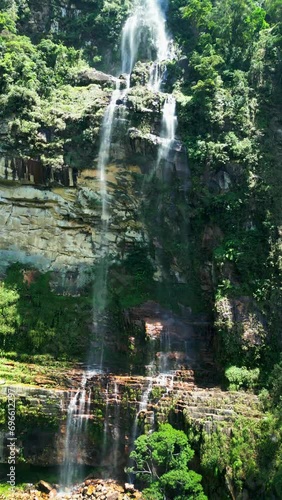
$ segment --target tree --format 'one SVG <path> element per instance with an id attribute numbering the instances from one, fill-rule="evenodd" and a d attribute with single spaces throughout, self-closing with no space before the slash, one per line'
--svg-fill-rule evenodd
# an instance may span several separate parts
<path id="1" fill-rule="evenodd" d="M 17 303 L 19 299 L 19 295 L 17 291 L 8 288 L 2 283 L 0 283 L 0 336 L 2 337 L 3 347 L 5 344 L 7 336 L 15 334 L 17 325 L 18 325 L 20 320 L 17 308 Z"/>
<path id="2" fill-rule="evenodd" d="M 281 412 L 282 404 L 282 355 L 279 363 L 275 364 L 269 380 L 270 384 L 270 394 L 272 402 L 274 409 L 278 409 L 280 413 Z"/>
<path id="3" fill-rule="evenodd" d="M 131 453 L 130 457 L 134 463 L 129 472 L 133 473 L 142 484 L 149 486 L 144 491 L 145 498 L 154 500 L 163 499 L 169 500 L 172 499 L 183 500 L 189 498 L 197 500 L 205 500 L 206 498 L 200 483 L 201 479 L 200 475 L 188 469 L 187 464 L 192 459 L 194 452 L 189 445 L 187 437 L 183 431 L 176 430 L 169 424 L 163 424 L 158 431 L 151 434 L 140 436 L 135 443 L 135 450 Z"/>

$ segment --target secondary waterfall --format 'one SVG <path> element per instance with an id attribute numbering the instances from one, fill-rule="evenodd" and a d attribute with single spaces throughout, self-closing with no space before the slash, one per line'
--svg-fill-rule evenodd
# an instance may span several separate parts
<path id="1" fill-rule="evenodd" d="M 116 88 L 113 93 L 109 104 L 103 118 L 101 130 L 100 145 L 98 157 L 98 169 L 100 186 L 101 206 L 101 224 L 100 251 L 101 259 L 96 273 L 93 294 L 93 324 L 95 333 L 100 347 L 100 351 L 95 350 L 91 352 L 89 361 L 90 365 L 97 365 L 103 370 L 104 336 L 103 320 L 102 315 L 106 308 L 107 296 L 108 253 L 109 251 L 107 234 L 108 234 L 109 217 L 108 208 L 108 199 L 106 175 L 106 167 L 109 161 L 111 141 L 116 108 L 118 99 L 121 97 L 120 83 L 118 79 L 116 82 Z"/>
<path id="2" fill-rule="evenodd" d="M 148 380 L 148 384 L 141 396 L 141 397 L 134 421 L 132 429 L 131 440 L 131 442 L 133 445 L 132 449 L 134 449 L 134 443 L 136 439 L 138 436 L 138 429 L 139 417 L 141 412 L 146 412 L 147 410 L 150 395 L 152 391 L 153 385 L 153 378 L 149 376 Z M 132 484 L 133 480 L 133 479 L 131 475 L 129 475 L 129 480 Z"/>
<path id="3" fill-rule="evenodd" d="M 165 101 L 162 114 L 161 142 L 159 147 L 157 165 L 157 169 L 160 164 L 162 160 L 169 160 L 170 152 L 174 142 L 177 123 L 177 118 L 175 113 L 176 109 L 176 103 L 175 99 L 172 95 L 168 95 Z"/>
<path id="4" fill-rule="evenodd" d="M 83 436 L 84 436 L 90 412 L 91 400 L 91 392 L 86 387 L 87 381 L 99 372 L 95 371 L 90 371 L 83 373 L 80 387 L 71 398 L 67 412 L 66 433 L 65 440 L 63 466 L 61 471 L 60 484 L 68 487 L 75 483 L 76 478 L 77 466 L 80 462 L 80 454 L 83 443 Z"/>
<path id="5" fill-rule="evenodd" d="M 120 433 L 120 402 L 118 398 L 119 393 L 118 392 L 118 387 L 116 383 L 114 385 L 114 392 L 113 396 L 115 401 L 114 418 L 112 433 L 112 435 L 114 443 L 112 453 L 113 461 L 113 465 L 112 467 L 114 472 L 116 472 L 118 468 L 118 453 L 119 449 Z"/>
<path id="6" fill-rule="evenodd" d="M 110 102 L 105 112 L 102 124 L 100 145 L 98 159 L 98 169 L 100 180 L 100 188 L 102 207 L 102 224 L 108 224 L 107 198 L 107 193 L 106 174 L 105 170 L 107 165 L 109 161 L 110 151 L 113 123 L 117 100 L 119 99 L 121 93 L 120 88 L 120 83 L 117 79 L 116 88 L 112 95 Z M 105 233 L 108 225 L 105 226 L 105 231 L 102 231 L 102 236 L 106 237 Z"/>
<path id="7" fill-rule="evenodd" d="M 71 486 L 75 481 L 77 465 L 79 462 L 79 455 L 81 447 L 81 441 L 87 425 L 88 418 L 90 417 L 91 401 L 91 389 L 89 389 L 87 396 L 86 386 L 87 380 L 97 373 L 101 373 L 103 369 L 103 354 L 104 348 L 103 333 L 103 319 L 101 323 L 101 316 L 105 310 L 107 297 L 108 249 L 108 244 L 107 237 L 109 216 L 108 211 L 107 187 L 106 178 L 106 167 L 109 161 L 112 132 L 116 106 L 117 101 L 121 95 L 119 85 L 119 81 L 117 80 L 116 88 L 112 95 L 110 102 L 107 108 L 102 122 L 100 146 L 98 158 L 98 168 L 100 185 L 101 205 L 101 228 L 100 251 L 103 256 L 99 266 L 95 281 L 93 297 L 93 323 L 96 336 L 100 346 L 100 351 L 96 349 L 90 351 L 88 359 L 88 367 L 99 366 L 99 370 L 86 371 L 83 375 L 80 387 L 71 399 L 68 407 L 64 453 L 64 460 L 61 474 L 60 483 L 64 486 Z"/>

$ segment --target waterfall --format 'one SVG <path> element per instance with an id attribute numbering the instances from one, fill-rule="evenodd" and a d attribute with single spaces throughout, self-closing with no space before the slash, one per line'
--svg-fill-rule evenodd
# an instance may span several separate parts
<path id="1" fill-rule="evenodd" d="M 142 44 L 146 43 L 147 53 L 147 58 L 153 59 L 151 66 L 148 87 L 151 91 L 159 92 L 165 76 L 165 62 L 174 58 L 174 49 L 172 40 L 169 37 L 166 30 L 166 18 L 165 14 L 168 3 L 168 0 L 136 0 L 131 16 L 127 19 L 122 32 L 122 71 L 128 75 L 128 86 L 129 88 L 130 76 L 139 54 Z M 171 149 L 175 140 L 175 135 L 177 123 L 176 110 L 176 101 L 173 95 L 167 95 L 163 106 L 160 138 L 160 142 L 157 159 L 155 167 L 149 176 L 149 180 L 162 163 L 168 161 L 171 153 Z M 170 332 L 166 331 L 161 338 L 160 370 L 161 374 L 157 380 L 161 386 L 165 386 L 168 391 L 173 389 L 173 374 L 169 370 Z M 133 444 L 137 436 L 138 428 L 138 418 L 141 411 L 146 411 L 150 394 L 152 390 L 153 382 L 153 378 L 150 376 L 148 385 L 142 395 L 138 410 L 136 414 L 132 430 L 131 440 Z M 154 57 L 148 57 L 148 47 L 150 47 L 151 55 L 154 51 Z M 147 368 L 151 371 L 154 364 L 152 360 Z"/>
<path id="2" fill-rule="evenodd" d="M 132 431 L 132 436 L 131 440 L 133 444 L 137 437 L 138 425 L 138 420 L 139 416 L 142 411 L 144 412 L 147 410 L 148 400 L 149 402 L 149 397 L 151 393 L 153 384 L 153 378 L 151 377 L 147 380 L 149 380 L 148 386 L 146 388 L 143 392 L 139 403 L 138 410 L 136 413 Z"/>
<path id="3" fill-rule="evenodd" d="M 113 470 L 117 472 L 118 464 L 118 453 L 119 449 L 120 433 L 120 402 L 118 398 L 118 386 L 116 382 L 114 385 L 114 396 L 115 404 L 114 417 L 113 432 L 112 430 L 114 444 L 112 453 L 113 459 Z"/>
<path id="4" fill-rule="evenodd" d="M 173 47 L 171 39 L 167 37 L 165 11 L 167 3 L 160 0 L 136 0 L 134 6 L 133 11 L 126 21 L 122 31 L 122 41 L 121 45 L 122 61 L 122 72 L 130 76 L 133 70 L 136 61 L 138 57 L 141 45 L 143 50 L 146 59 L 154 59 L 150 72 L 149 89 L 159 92 L 164 73 L 160 65 L 165 61 L 173 58 Z"/>
<path id="5" fill-rule="evenodd" d="M 96 276 L 93 297 L 93 323 L 96 335 L 100 345 L 100 351 L 96 349 L 91 351 L 88 360 L 88 366 L 99 366 L 99 370 L 90 371 L 83 374 L 81 384 L 79 388 L 70 401 L 67 412 L 67 418 L 63 468 L 61 472 L 61 484 L 64 486 L 69 486 L 73 483 L 75 479 L 77 463 L 79 463 L 79 455 L 81 447 L 81 440 L 87 424 L 88 417 L 90 416 L 91 400 L 91 390 L 88 391 L 87 404 L 86 401 L 86 386 L 87 380 L 95 374 L 100 373 L 103 369 L 104 338 L 103 319 L 101 322 L 101 315 L 105 309 L 107 300 L 108 246 L 107 236 L 109 219 L 108 208 L 106 173 L 106 167 L 109 161 L 112 132 L 117 102 L 121 95 L 119 82 L 117 79 L 116 88 L 112 95 L 110 102 L 105 112 L 102 124 L 100 146 L 98 158 L 98 166 L 102 212 L 101 213 L 101 241 L 100 239 L 101 252 L 103 256 Z"/>
<path id="6" fill-rule="evenodd" d="M 175 140 L 175 134 L 177 122 L 177 118 L 175 113 L 176 109 L 176 103 L 175 99 L 172 95 L 168 95 L 165 101 L 162 113 L 161 141 L 158 152 L 157 169 L 161 162 L 161 161 L 169 159 L 170 150 Z"/>
<path id="7" fill-rule="evenodd" d="M 111 468 L 112 473 L 116 473 L 119 466 L 118 462 L 120 438 L 120 403 L 119 396 L 118 385 L 115 381 L 113 388 L 108 382 L 105 392 L 105 401 L 106 405 L 105 410 L 105 416 L 103 428 L 103 437 L 102 444 L 101 463 L 103 464 L 107 463 L 108 456 L 111 456 Z M 111 442 L 108 448 L 108 439 L 111 435 Z"/>
<path id="8" fill-rule="evenodd" d="M 95 348 L 91 350 L 87 366 L 98 366 L 100 374 L 103 369 L 104 337 L 104 320 L 102 316 L 105 311 L 107 302 L 107 286 L 109 247 L 109 240 L 108 236 L 110 215 L 109 210 L 109 198 L 107 188 L 106 169 L 110 159 L 110 152 L 111 142 L 116 116 L 116 110 L 125 97 L 130 88 L 130 76 L 141 52 L 143 59 L 152 61 L 148 86 L 151 91 L 159 92 L 165 76 L 165 62 L 173 58 L 173 44 L 166 31 L 166 19 L 165 12 L 167 5 L 167 0 L 136 0 L 131 14 L 126 21 L 122 31 L 121 51 L 122 63 L 122 72 L 126 74 L 126 89 L 122 90 L 118 79 L 102 121 L 99 153 L 98 158 L 98 168 L 101 202 L 101 225 L 100 248 L 101 261 L 95 279 L 93 298 L 93 325 L 96 336 L 96 343 Z M 61 484 L 68 486 L 74 483 L 77 464 L 82 461 L 80 455 L 87 424 L 91 409 L 91 393 L 87 386 L 87 380 L 94 375 L 97 371 L 85 372 L 82 378 L 80 387 L 72 397 L 68 406 L 64 458 L 64 462 L 61 475 Z M 177 121 L 175 112 L 176 102 L 172 94 L 165 97 L 162 113 L 160 140 L 156 169 L 161 163 L 168 160 L 175 137 Z M 120 422 L 120 410 L 117 387 L 114 388 L 115 408 L 112 435 L 114 442 L 112 449 L 113 469 L 117 468 L 120 433 L 119 428 Z M 138 419 L 141 412 L 146 412 L 153 385 L 153 377 L 147 377 L 147 385 L 141 397 L 134 421 L 130 439 L 134 444 L 138 431 Z M 160 370 L 163 376 L 159 384 L 173 387 L 173 376 L 166 373 L 168 368 L 169 336 L 164 339 Z M 109 388 L 107 385 L 106 394 L 106 408 L 101 458 L 101 462 L 105 461 L 108 447 L 109 423 Z M 154 365 L 152 360 L 149 366 L 152 372 Z"/>
<path id="9" fill-rule="evenodd" d="M 88 380 L 98 373 L 97 371 L 88 371 L 83 373 L 80 386 L 73 396 L 71 397 L 67 412 L 66 433 L 64 447 L 64 453 L 63 466 L 61 470 L 60 485 L 70 487 L 76 481 L 77 466 L 80 462 L 80 457 L 83 441 L 82 437 L 84 436 L 90 414 L 91 396 L 90 390 L 88 393 L 87 404 L 86 402 L 87 390 L 86 385 Z"/>
<path id="10" fill-rule="evenodd" d="M 160 358 L 160 373 L 162 374 L 166 374 L 169 370 L 169 356 L 171 349 L 171 344 L 170 331 L 168 330 L 164 332 L 163 332 L 161 336 L 160 345 L 161 349 Z"/>
<path id="11" fill-rule="evenodd" d="M 138 436 L 138 426 L 139 416 L 141 412 L 146 412 L 147 410 L 149 398 L 152 391 L 154 378 L 150 377 L 148 379 L 149 382 L 147 386 L 143 392 L 139 403 L 138 409 L 136 413 L 132 430 L 131 436 L 132 450 L 134 449 L 134 443 L 136 439 Z M 133 480 L 133 479 L 131 475 L 129 475 L 129 480 L 131 484 Z"/>
<path id="12" fill-rule="evenodd" d="M 105 417 L 103 425 L 103 432 L 102 451 L 102 464 L 106 457 L 107 447 L 108 432 L 109 424 L 109 387 L 108 382 L 106 387 L 105 394 L 106 404 L 105 413 Z"/>
<path id="13" fill-rule="evenodd" d="M 122 42 L 121 46 L 122 64 L 122 72 L 127 74 L 127 86 L 129 89 L 130 83 L 130 75 L 133 69 L 138 56 L 138 52 L 143 38 L 145 38 L 146 46 L 152 47 L 156 55 L 151 66 L 148 87 L 151 91 L 159 92 L 165 75 L 165 62 L 173 59 L 175 55 L 172 40 L 168 37 L 166 29 L 166 21 L 165 12 L 168 4 L 167 0 L 136 0 L 132 13 L 127 20 L 122 31 Z M 156 169 L 162 160 L 166 160 L 169 156 L 170 150 L 175 138 L 175 132 L 177 123 L 177 119 L 175 114 L 176 106 L 175 98 L 171 95 L 167 95 L 162 112 L 161 138 L 162 140 L 159 148 Z"/>
<path id="14" fill-rule="evenodd" d="M 116 88 L 113 93 L 109 104 L 105 112 L 102 123 L 100 141 L 100 145 L 98 157 L 98 169 L 100 186 L 101 206 L 101 229 L 100 246 L 101 258 L 95 278 L 93 297 L 93 323 L 94 329 L 99 345 L 100 351 L 96 349 L 90 353 L 90 357 L 89 361 L 90 365 L 99 365 L 100 369 L 103 370 L 104 343 L 103 312 L 105 311 L 107 299 L 107 289 L 108 259 L 109 250 L 108 239 L 109 214 L 108 209 L 108 199 L 106 173 L 106 167 L 109 162 L 110 154 L 111 140 L 117 102 L 122 97 L 122 92 L 120 89 L 120 81 L 116 80 Z"/>
<path id="15" fill-rule="evenodd" d="M 141 20 L 140 22 L 141 9 L 138 5 L 135 11 L 127 20 L 122 31 L 122 43 L 121 47 L 122 59 L 122 73 L 130 75 L 133 69 L 134 65 L 136 61 L 138 50 L 140 43 L 140 34 L 141 36 L 140 28 Z"/>
<path id="16" fill-rule="evenodd" d="M 108 221 L 107 200 L 107 194 L 106 173 L 105 169 L 109 161 L 111 141 L 113 125 L 114 118 L 117 101 L 120 97 L 121 93 L 120 88 L 120 83 L 117 79 L 116 88 L 112 95 L 110 102 L 105 112 L 102 124 L 100 145 L 98 159 L 98 169 L 100 181 L 100 189 L 102 205 L 102 223 L 106 225 L 104 227 L 105 231 L 102 231 L 102 236 L 106 237 L 106 233 Z"/>
<path id="17" fill-rule="evenodd" d="M 171 373 L 160 373 L 156 378 L 156 382 L 157 382 L 159 386 L 167 388 L 166 389 L 167 394 L 169 391 L 173 390 L 174 382 L 174 374 L 173 372 Z"/>

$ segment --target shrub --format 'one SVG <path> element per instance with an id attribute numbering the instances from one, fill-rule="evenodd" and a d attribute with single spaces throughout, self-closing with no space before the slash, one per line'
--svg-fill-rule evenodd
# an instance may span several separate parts
<path id="1" fill-rule="evenodd" d="M 259 368 L 251 369 L 251 370 L 244 367 L 231 366 L 225 370 L 225 375 L 229 383 L 229 390 L 237 390 L 241 388 L 254 388 L 257 383 L 259 376 L 260 372 Z"/>

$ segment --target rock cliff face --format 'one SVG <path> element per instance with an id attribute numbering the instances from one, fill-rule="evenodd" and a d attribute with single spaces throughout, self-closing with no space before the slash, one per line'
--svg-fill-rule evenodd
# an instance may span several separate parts
<path id="1" fill-rule="evenodd" d="M 22 185 L 12 182 L 1 185 L 1 217 L 4 223 L 1 227 L 1 268 L 3 272 L 8 265 L 17 262 L 31 266 L 43 272 L 52 271 L 54 287 L 72 293 L 78 291 L 91 281 L 93 267 L 103 255 L 103 249 L 100 244 L 100 232 L 101 202 L 99 194 L 99 183 L 97 179 L 97 171 L 93 170 L 80 171 L 77 180 L 76 187 L 69 188 L 59 187 L 48 188 Z M 130 245 L 131 241 L 142 240 L 142 234 L 134 217 L 137 210 L 139 201 L 130 190 L 132 183 L 132 172 L 138 172 L 138 167 L 132 167 L 125 170 L 112 165 L 109 169 L 109 179 L 111 179 L 112 206 L 113 204 L 112 219 L 107 236 L 111 252 L 116 256 L 120 254 L 119 245 Z M 122 199 L 127 191 L 126 205 Z"/>
<path id="2" fill-rule="evenodd" d="M 69 147 L 68 134 L 63 139 L 63 150 L 70 150 L 61 156 L 60 150 L 55 158 L 47 160 L 4 157 L 0 158 L 1 216 L 4 223 L 0 228 L 1 273 L 11 264 L 17 262 L 33 266 L 42 272 L 51 271 L 53 288 L 69 293 L 77 293 L 91 281 L 93 269 L 103 256 L 105 250 L 101 245 L 101 197 L 97 157 L 99 146 L 99 128 L 95 131 L 93 143 L 88 151 L 89 165 L 86 158 L 75 159 Z M 148 221 L 154 221 L 158 216 L 158 205 L 148 218 L 144 217 L 144 201 L 148 204 L 152 196 L 143 180 L 153 174 L 160 144 L 161 112 L 163 98 L 141 87 L 133 87 L 119 104 L 114 121 L 109 163 L 106 168 L 106 177 L 110 218 L 105 243 L 113 260 L 123 259 L 134 244 L 147 244 L 149 240 Z M 63 117 L 70 129 L 80 120 L 79 135 L 90 133 L 89 124 L 84 122 L 85 114 L 92 113 L 91 123 L 100 123 L 110 92 L 103 89 L 104 81 L 109 82 L 113 77 L 94 71 L 95 81 L 95 94 L 93 94 L 93 85 L 83 89 L 83 106 Z M 176 176 L 184 193 L 189 188 L 189 172 L 185 147 L 177 140 L 172 146 L 165 170 L 167 178 L 158 180 L 160 186 Z M 44 138 L 47 150 L 55 147 L 59 139 L 46 127 Z M 92 95 L 94 100 L 90 106 Z"/>
<path id="3" fill-rule="evenodd" d="M 134 376 L 95 375 L 87 383 L 87 392 L 91 391 L 91 405 L 87 433 L 81 441 L 79 448 L 80 463 L 103 468 L 111 475 L 121 475 L 124 467 L 128 464 L 128 455 L 133 446 L 134 437 L 132 431 L 135 421 L 138 428 L 138 433 L 155 429 L 159 423 L 170 422 L 178 425 L 184 422 L 209 434 L 218 428 L 224 428 L 227 435 L 236 419 L 241 416 L 248 418 L 261 418 L 261 410 L 257 396 L 238 392 L 226 393 L 215 387 L 205 388 L 196 385 L 193 370 L 179 370 L 173 376 L 156 378 L 152 384 L 150 378 Z M 58 390 L 10 385 L 1 390 L 2 405 L 8 389 L 16 393 L 18 408 L 26 408 L 22 416 L 18 410 L 18 439 L 17 446 L 26 462 L 35 465 L 50 466 L 63 464 L 68 402 L 76 390 Z M 147 406 L 142 409 L 142 396 L 150 385 L 150 391 Z M 6 441 L 8 434 L 1 431 L 0 439 Z M 26 425 L 33 417 L 33 425 L 26 431 Z M 112 459 L 116 453 L 116 462 Z M 7 457 L 3 456 L 1 460 L 5 461 Z M 3 450 L 8 450 L 4 445 Z"/>
<path id="4" fill-rule="evenodd" d="M 128 13 L 132 3 L 131 0 L 119 2 L 121 5 L 113 3 L 99 2 L 96 3 L 91 0 L 74 0 L 70 2 L 67 0 L 61 0 L 60 2 L 44 1 L 33 1 L 15 2 L 19 4 L 19 12 L 20 18 L 19 27 L 24 34 L 28 33 L 32 40 L 37 42 L 44 38 L 49 34 L 55 39 L 80 49 L 83 49 L 85 54 L 92 60 L 102 53 L 104 66 L 109 69 L 110 66 L 116 67 L 118 63 L 119 53 L 117 42 L 118 35 L 121 31 L 122 24 Z"/>

